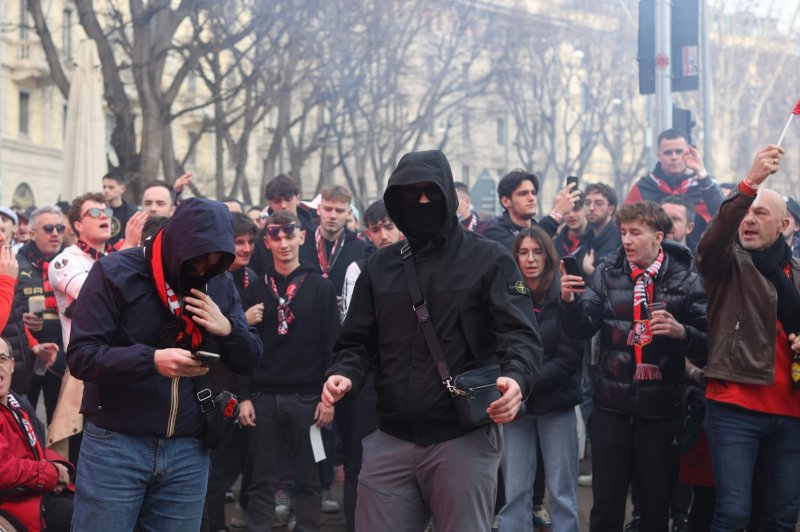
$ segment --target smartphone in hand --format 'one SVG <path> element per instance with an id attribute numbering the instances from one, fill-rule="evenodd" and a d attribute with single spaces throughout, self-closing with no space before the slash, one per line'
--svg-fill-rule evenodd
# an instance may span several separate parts
<path id="1" fill-rule="evenodd" d="M 220 355 L 218 354 L 205 351 L 197 351 L 192 354 L 192 358 L 199 360 L 205 365 L 209 365 L 216 362 L 220 359 Z"/>
<path id="2" fill-rule="evenodd" d="M 582 274 L 576 258 L 575 256 L 566 256 L 562 258 L 562 260 L 567 274 L 575 276 L 582 276 Z"/>

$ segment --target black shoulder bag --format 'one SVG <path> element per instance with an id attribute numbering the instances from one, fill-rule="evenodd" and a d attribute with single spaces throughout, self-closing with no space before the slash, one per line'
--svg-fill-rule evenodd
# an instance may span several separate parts
<path id="1" fill-rule="evenodd" d="M 227 390 L 220 392 L 214 399 L 209 376 L 207 374 L 191 378 L 194 388 L 196 398 L 205 419 L 206 427 L 203 441 L 209 449 L 218 449 L 227 438 L 230 431 L 238 429 L 239 402 L 236 395 Z"/>
<path id="2" fill-rule="evenodd" d="M 401 251 L 401 255 L 412 301 L 412 308 L 422 329 L 423 335 L 443 384 L 453 398 L 456 411 L 460 424 L 467 429 L 477 428 L 490 422 L 487 410 L 490 404 L 502 396 L 497 389 L 496 381 L 500 376 L 500 365 L 496 364 L 478 368 L 461 373 L 454 378 L 450 374 L 441 346 L 433 326 L 426 302 L 420 290 L 415 266 L 409 244 L 405 243 Z"/>

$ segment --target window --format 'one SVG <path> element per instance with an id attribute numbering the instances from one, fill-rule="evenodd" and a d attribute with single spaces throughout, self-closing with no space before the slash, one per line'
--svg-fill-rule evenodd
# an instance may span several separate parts
<path id="1" fill-rule="evenodd" d="M 29 134 L 29 110 L 30 94 L 20 90 L 19 97 L 19 133 L 26 135 Z"/>
<path id="2" fill-rule="evenodd" d="M 72 58 L 72 11 L 68 9 L 63 10 L 62 25 L 62 48 L 65 58 Z"/>
<path id="3" fill-rule="evenodd" d="M 464 112 L 462 115 L 462 140 L 469 140 L 470 136 L 470 127 L 469 112 Z"/>
<path id="4" fill-rule="evenodd" d="M 505 119 L 499 118 L 497 121 L 497 144 L 503 146 L 505 145 L 506 134 L 506 130 Z"/>
<path id="5" fill-rule="evenodd" d="M 19 36 L 20 40 L 27 40 L 29 36 L 29 13 L 27 7 L 27 0 L 20 0 L 19 7 L 20 5 L 20 17 L 19 22 L 20 28 L 20 32 Z"/>

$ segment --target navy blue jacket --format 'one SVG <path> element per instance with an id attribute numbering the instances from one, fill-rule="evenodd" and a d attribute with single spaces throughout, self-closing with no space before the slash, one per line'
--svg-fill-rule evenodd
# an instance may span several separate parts
<path id="1" fill-rule="evenodd" d="M 163 437 L 200 435 L 205 427 L 191 379 L 181 378 L 169 379 L 157 373 L 154 362 L 154 351 L 167 346 L 163 327 L 173 319 L 159 298 L 143 248 L 132 248 L 105 257 L 95 263 L 84 284 L 76 303 L 67 360 L 72 374 L 86 383 L 81 411 L 88 420 L 105 429 L 126 433 Z M 254 330 L 249 329 L 231 276 L 224 272 L 233 260 L 234 234 L 231 215 L 221 202 L 192 198 L 182 203 L 164 231 L 163 254 L 165 277 L 180 297 L 188 294 L 190 281 L 180 270 L 189 259 L 211 252 L 221 252 L 224 258 L 200 285 L 232 323 L 232 333 L 226 337 L 216 337 L 204 332 L 204 347 L 211 341 L 227 368 L 241 375 L 250 374 L 260 361 L 262 345 Z"/>

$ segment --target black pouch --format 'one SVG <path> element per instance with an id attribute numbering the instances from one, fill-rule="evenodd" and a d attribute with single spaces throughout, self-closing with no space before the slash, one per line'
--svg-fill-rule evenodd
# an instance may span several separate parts
<path id="1" fill-rule="evenodd" d="M 501 374 L 499 365 L 491 365 L 484 367 L 478 368 L 464 372 L 456 376 L 453 381 L 455 409 L 460 423 L 466 429 L 476 428 L 487 424 L 491 421 L 487 412 L 489 405 L 501 397 L 496 382 Z"/>
<path id="2" fill-rule="evenodd" d="M 210 449 L 218 449 L 226 439 L 231 431 L 239 429 L 238 419 L 239 411 L 239 404 L 237 396 L 229 391 L 222 391 L 213 399 L 210 387 L 199 385 L 197 376 L 194 381 L 197 400 L 204 416 L 206 425 L 203 439 L 206 447 Z M 204 376 L 200 380 L 208 377 Z"/>

